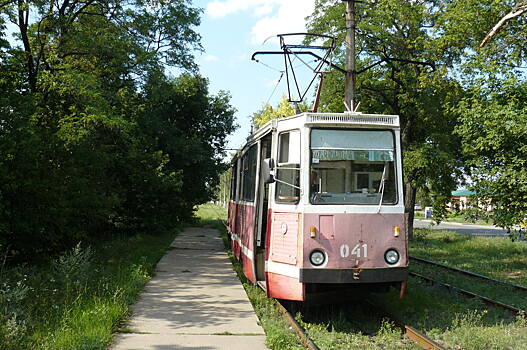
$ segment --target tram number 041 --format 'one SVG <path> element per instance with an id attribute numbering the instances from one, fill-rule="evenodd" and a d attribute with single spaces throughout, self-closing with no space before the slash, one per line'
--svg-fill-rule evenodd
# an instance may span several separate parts
<path id="1" fill-rule="evenodd" d="M 367 257 L 368 253 L 368 248 L 367 244 L 360 244 L 355 245 L 352 250 L 347 244 L 345 244 L 341 245 L 340 250 L 341 257 L 346 258 L 350 256 L 350 255 L 355 256 L 358 258 L 363 257 Z"/>

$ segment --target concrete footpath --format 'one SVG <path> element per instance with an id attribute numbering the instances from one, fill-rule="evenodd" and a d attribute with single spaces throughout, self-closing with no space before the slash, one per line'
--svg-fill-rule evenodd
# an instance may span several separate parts
<path id="1" fill-rule="evenodd" d="M 225 251 L 223 243 L 217 230 L 208 228 L 188 228 L 177 236 L 168 252 L 157 265 L 157 274 L 146 286 L 141 298 L 133 308 L 133 315 L 127 327 L 132 332 L 118 334 L 115 338 L 113 350 L 170 350 L 175 349 L 182 350 L 199 349 L 203 350 L 224 349 L 234 350 L 241 349 L 261 350 L 266 349 L 264 344 L 265 336 L 263 329 L 258 325 L 258 321 L 253 309 Z"/>
<path id="2" fill-rule="evenodd" d="M 414 219 L 414 228 L 428 228 L 436 230 L 444 230 L 453 231 L 462 234 L 466 234 L 475 236 L 492 237 L 508 237 L 507 231 L 502 228 L 491 225 L 480 225 L 468 223 L 464 223 L 448 222 L 444 221 L 437 225 L 431 220 Z"/>

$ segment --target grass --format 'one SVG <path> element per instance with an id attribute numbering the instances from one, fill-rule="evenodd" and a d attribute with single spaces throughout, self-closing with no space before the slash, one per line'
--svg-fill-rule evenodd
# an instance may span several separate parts
<path id="1" fill-rule="evenodd" d="M 491 277 L 496 279 L 527 286 L 527 241 L 514 242 L 507 238 L 490 238 L 462 235 L 446 231 L 426 229 L 416 229 L 414 237 L 410 242 L 410 254 L 414 256 L 419 257 Z"/>
<path id="2" fill-rule="evenodd" d="M 225 228 L 220 222 L 227 219 L 227 208 L 222 206 L 211 203 L 207 203 L 198 207 L 196 212 L 196 216 L 199 221 L 199 225 L 204 226 L 212 226 L 216 227 L 226 234 Z"/>
<path id="3" fill-rule="evenodd" d="M 411 350 L 420 348 L 409 340 L 402 338 L 402 332 L 391 323 L 382 317 L 376 316 L 377 312 L 371 309 L 369 305 L 358 300 L 340 305 L 325 305 L 305 307 L 301 316 L 298 313 L 297 318 L 313 340 L 321 349 L 354 349 L 359 350 L 370 349 Z"/>
<path id="4" fill-rule="evenodd" d="M 399 320 L 422 331 L 448 348 L 470 350 L 527 349 L 527 322 L 525 317 L 514 318 L 504 310 L 488 310 L 482 302 L 465 298 L 438 287 L 432 287 L 418 280 L 410 279 L 406 296 L 401 301 L 396 290 L 368 297 L 373 303 L 382 308 Z M 411 254 L 502 279 L 524 284 L 526 249 L 525 242 L 514 242 L 499 238 L 473 238 L 468 236 L 423 229 L 419 229 L 411 243 Z M 414 349 L 414 345 L 401 339 L 401 332 L 383 318 L 371 318 L 373 313 L 359 301 L 351 301 L 345 306 L 326 306 L 303 310 L 296 317 L 316 344 L 322 349 Z M 241 272 L 241 266 L 230 254 L 234 267 L 243 283 L 267 336 L 266 345 L 272 349 L 302 349 L 300 343 L 281 316 L 272 299 L 267 298 L 261 290 L 246 281 Z M 203 225 L 213 225 L 225 229 L 216 219 L 225 217 L 225 210 L 212 205 L 200 207 Z M 495 270 L 494 274 L 486 273 L 490 270 Z M 230 243 L 224 233 L 225 242 Z M 517 302 L 523 302 L 517 297 Z"/>
<path id="5" fill-rule="evenodd" d="M 424 332 L 431 338 L 450 349 L 479 350 L 498 350 L 513 349 L 518 350 L 527 349 L 527 323 L 524 317 L 513 318 L 505 311 L 497 309 L 487 310 L 484 304 L 477 300 L 471 300 L 437 287 L 431 287 L 419 281 L 410 278 L 407 295 L 401 301 L 395 291 L 373 297 L 376 303 L 396 318 Z"/>
<path id="6" fill-rule="evenodd" d="M 411 271 L 434 279 L 472 292 L 509 305 L 514 306 L 523 310 L 527 310 L 527 293 L 502 284 L 485 281 L 480 279 L 449 271 L 435 268 L 429 265 L 423 264 L 418 262 L 412 261 L 410 269 Z"/>
<path id="7" fill-rule="evenodd" d="M 396 295 L 387 295 L 384 304 L 393 312 L 428 331 L 429 335 L 446 345 L 453 348 L 460 347 L 464 349 L 484 350 L 491 349 L 527 349 L 527 323 L 524 317 L 514 318 L 504 311 L 498 310 L 487 310 L 485 306 L 476 300 L 470 300 L 441 289 L 427 286 L 416 280 L 410 280 L 408 294 L 403 301 L 398 301 Z M 410 254 L 498 279 L 516 284 L 527 285 L 527 242 L 514 242 L 506 238 L 485 238 L 457 234 L 453 232 L 424 229 L 416 229 L 414 238 L 410 242 Z M 522 308 L 527 310 L 527 299 L 525 294 L 499 284 L 488 283 L 466 276 L 433 268 L 413 261 L 409 268 L 414 271 L 467 290 Z"/>
<path id="8" fill-rule="evenodd" d="M 424 216 L 424 211 L 420 211 L 416 210 L 414 212 L 414 218 L 417 219 L 422 219 L 426 218 Z"/>
<path id="9" fill-rule="evenodd" d="M 176 230 L 154 236 L 145 234 L 116 238 L 111 241 L 96 243 L 91 246 L 79 246 L 47 264 L 36 266 L 23 266 L 9 269 L 0 274 L 0 350 L 34 349 L 103 350 L 111 341 L 113 332 L 118 331 L 121 323 L 129 314 L 129 305 L 135 301 L 145 284 L 154 275 L 154 267 L 163 255 L 176 234 Z"/>

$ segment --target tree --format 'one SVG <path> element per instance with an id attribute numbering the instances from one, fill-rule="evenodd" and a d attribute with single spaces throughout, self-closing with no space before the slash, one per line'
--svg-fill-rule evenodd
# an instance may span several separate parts
<path id="1" fill-rule="evenodd" d="M 257 128 L 262 126 L 269 121 L 273 119 L 286 117 L 291 116 L 297 114 L 297 108 L 291 103 L 289 101 L 286 95 L 283 94 L 280 100 L 274 109 L 270 104 L 263 104 L 262 108 L 253 114 L 252 119 L 253 126 Z M 300 111 L 307 111 L 309 108 L 307 103 L 301 103 L 297 106 Z"/>
<path id="2" fill-rule="evenodd" d="M 463 137 L 463 150 L 466 156 L 477 197 L 480 202 L 490 204 L 493 209 L 492 217 L 495 224 L 499 226 L 510 228 L 517 225 L 526 229 L 527 207 L 527 144 L 527 85 L 525 81 L 520 88 L 516 85 L 487 100 L 477 96 L 465 99 L 457 109 L 460 115 L 461 123 L 456 130 Z"/>
<path id="3" fill-rule="evenodd" d="M 472 180 L 472 186 L 476 193 L 476 199 L 481 203 L 489 204 L 494 208 L 489 217 L 498 225 L 504 227 L 523 226 L 524 230 L 527 213 L 525 202 L 527 191 L 525 165 L 526 122 L 527 82 L 524 68 L 527 62 L 524 46 L 527 36 L 527 25 L 525 17 L 519 17 L 525 4 L 519 3 L 464 0 L 451 5 L 448 11 L 449 15 L 445 24 L 445 35 L 458 36 L 460 31 L 464 32 L 464 40 L 469 44 L 470 50 L 465 50 L 462 64 L 459 69 L 460 77 L 468 92 L 468 96 L 463 99 L 459 105 L 453 107 L 453 112 L 458 114 L 459 122 L 455 132 L 462 138 L 462 150 L 467 163 L 467 170 Z M 503 31 L 500 36 L 495 35 L 502 26 L 513 17 L 517 20 L 508 22 L 507 31 Z M 485 37 L 488 30 L 494 23 L 498 23 L 493 30 Z"/>
<path id="4" fill-rule="evenodd" d="M 42 71 L 57 72 L 66 61 L 73 65 L 77 59 L 90 60 L 99 59 L 98 63 L 113 63 L 119 55 L 126 54 L 128 74 L 134 73 L 141 76 L 141 66 L 147 63 L 153 64 L 157 61 L 186 68 L 195 67 L 191 53 L 193 49 L 200 49 L 199 36 L 192 27 L 200 24 L 199 10 L 190 7 L 188 0 L 178 0 L 172 1 L 158 0 L 146 2 L 142 0 L 133 0 L 119 1 L 111 0 L 55 1 L 49 2 L 26 0 L 7 0 L 0 4 L 0 14 L 16 24 L 19 30 L 18 35 L 23 45 L 22 50 L 30 91 L 35 92 L 39 90 L 39 75 Z"/>
<path id="5" fill-rule="evenodd" d="M 226 135 L 234 130 L 232 109 L 227 93 L 209 96 L 207 79 L 195 75 L 194 50 L 200 50 L 199 36 L 193 29 L 199 22 L 199 10 L 192 8 L 187 0 L 145 2 L 141 0 L 115 1 L 111 0 L 53 1 L 6 0 L 0 3 L 0 147 L 0 247 L 10 247 L 11 258 L 26 260 L 57 253 L 83 240 L 106 237 L 117 231 L 133 232 L 146 229 L 152 232 L 190 217 L 195 205 L 208 200 L 223 168 L 221 162 Z M 5 39 L 5 19 L 17 24 L 20 47 L 11 47 Z M 190 73 L 171 81 L 163 73 L 165 65 L 176 66 Z"/>
<path id="6" fill-rule="evenodd" d="M 230 195 L 231 175 L 230 169 L 226 169 L 220 176 L 220 180 L 218 185 L 215 190 L 215 198 L 221 205 L 225 207 L 229 202 Z"/>
<path id="7" fill-rule="evenodd" d="M 384 0 L 366 4 L 358 10 L 358 54 L 357 71 L 370 67 L 359 76 L 357 92 L 361 106 L 360 110 L 370 113 L 396 114 L 400 116 L 405 180 L 405 210 L 407 214 L 406 227 L 412 236 L 413 218 L 416 190 L 426 186 L 432 195 L 435 212 L 440 217 L 445 214 L 445 206 L 461 174 L 460 168 L 459 139 L 452 135 L 456 122 L 455 114 L 451 113 L 447 106 L 456 104 L 463 93 L 462 87 L 449 73 L 459 56 L 458 52 L 451 49 L 452 42 L 444 39 L 436 25 L 443 15 L 437 1 L 407 1 Z M 317 0 L 314 13 L 308 18 L 309 31 L 323 34 L 336 35 L 339 43 L 337 54 L 343 64 L 344 23 L 342 18 L 345 3 L 326 0 Z M 321 110 L 332 112 L 341 111 L 344 91 L 343 77 L 333 73 L 326 78 L 321 103 Z"/>
<path id="8" fill-rule="evenodd" d="M 283 94 L 275 109 L 269 104 L 263 104 L 262 108 L 258 111 L 254 113 L 252 117 L 252 121 L 253 125 L 257 128 L 263 125 L 272 119 L 281 118 L 294 115 L 296 114 L 296 110 L 294 106 L 288 101 L 287 96 Z"/>
<path id="9" fill-rule="evenodd" d="M 162 76 L 154 75 L 150 77 L 146 87 L 145 96 L 148 101 L 144 115 L 140 121 L 141 129 L 148 133 L 148 138 L 156 141 L 154 148 L 160 150 L 169 157 L 167 166 L 171 171 L 182 174 L 182 191 L 177 200 L 179 211 L 188 215 L 192 213 L 195 205 L 203 203 L 213 198 L 215 188 L 219 181 L 219 175 L 228 167 L 223 163 L 226 143 L 225 136 L 229 134 L 235 130 L 234 117 L 235 109 L 229 105 L 230 96 L 225 92 L 221 91 L 215 96 L 210 96 L 208 90 L 208 82 L 205 78 L 195 75 L 185 74 L 173 80 L 164 80 Z"/>

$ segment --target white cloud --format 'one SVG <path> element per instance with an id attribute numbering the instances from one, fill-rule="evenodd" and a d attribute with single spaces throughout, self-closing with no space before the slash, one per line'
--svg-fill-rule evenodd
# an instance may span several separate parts
<path id="1" fill-rule="evenodd" d="M 273 5 L 268 3 L 269 4 L 266 4 L 256 7 L 254 11 L 254 15 L 257 17 L 261 17 L 272 13 L 274 8 Z"/>
<path id="2" fill-rule="evenodd" d="M 219 57 L 212 55 L 208 55 L 203 58 L 203 61 L 208 62 L 214 62 L 219 61 Z"/>
<path id="3" fill-rule="evenodd" d="M 306 32 L 305 22 L 305 18 L 313 12 L 314 6 L 314 0 L 283 0 L 277 12 L 268 16 L 262 18 L 256 22 L 252 29 L 251 36 L 251 42 L 254 44 L 260 44 L 267 38 L 277 34 L 299 32 Z"/>
<path id="4" fill-rule="evenodd" d="M 208 3 L 206 9 L 206 13 L 213 18 L 220 18 L 241 11 L 247 10 L 252 7 L 271 2 L 274 2 L 274 0 L 267 1 L 267 0 L 215 0 Z"/>
<path id="5" fill-rule="evenodd" d="M 306 31 L 305 24 L 305 18 L 313 12 L 314 6 L 314 0 L 215 0 L 207 4 L 206 13 L 213 18 L 220 18 L 243 11 L 252 11 L 254 15 L 258 18 L 251 31 L 251 43 L 256 44 L 260 44 L 268 37 L 283 33 L 294 32 L 302 32 Z"/>

